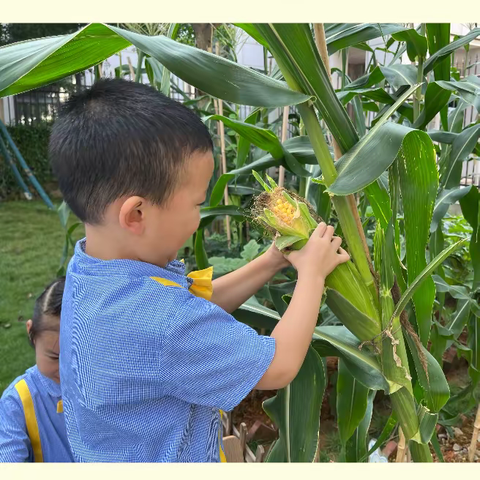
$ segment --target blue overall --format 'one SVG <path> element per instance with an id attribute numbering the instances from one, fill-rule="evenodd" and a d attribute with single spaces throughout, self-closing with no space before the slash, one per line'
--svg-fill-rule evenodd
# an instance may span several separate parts
<path id="1" fill-rule="evenodd" d="M 0 462 L 73 462 L 73 457 L 68 444 L 61 397 L 60 385 L 41 374 L 35 365 L 16 379 L 12 383 L 4 392 L 0 400 Z"/>

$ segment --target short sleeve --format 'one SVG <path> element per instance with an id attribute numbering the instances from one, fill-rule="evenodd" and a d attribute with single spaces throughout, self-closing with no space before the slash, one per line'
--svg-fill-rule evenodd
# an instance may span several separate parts
<path id="1" fill-rule="evenodd" d="M 170 322 L 164 334 L 161 349 L 161 377 L 165 392 L 189 403 L 215 407 L 227 411 L 232 410 L 255 386 L 263 376 L 272 362 L 275 351 L 275 339 L 260 335 L 253 329 L 239 322 L 218 306 L 206 300 L 184 294 L 185 302 Z"/>
<path id="2" fill-rule="evenodd" d="M 31 448 L 30 441 L 27 434 L 24 413 L 19 399 L 14 398 L 15 393 L 12 391 L 0 398 L 0 463 L 28 462 L 32 460 Z"/>

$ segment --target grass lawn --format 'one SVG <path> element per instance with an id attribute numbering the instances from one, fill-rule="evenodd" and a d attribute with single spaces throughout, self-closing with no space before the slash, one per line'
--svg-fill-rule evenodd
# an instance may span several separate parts
<path id="1" fill-rule="evenodd" d="M 11 202 L 0 202 L 0 394 L 19 375 L 35 363 L 34 352 L 28 342 L 25 323 L 31 316 L 36 297 L 43 291 L 44 287 L 54 279 L 58 270 L 63 248 L 65 236 L 56 211 L 50 211 L 42 201 L 13 201 Z M 79 227 L 73 234 L 75 240 L 82 238 L 84 234 L 83 228 Z M 76 222 L 72 214 L 69 223 Z"/>

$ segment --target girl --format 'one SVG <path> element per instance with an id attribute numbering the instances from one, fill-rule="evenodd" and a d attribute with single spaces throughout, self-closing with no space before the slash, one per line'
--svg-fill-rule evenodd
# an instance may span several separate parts
<path id="1" fill-rule="evenodd" d="M 26 324 L 30 342 L 35 349 L 36 365 L 15 380 L 4 392 L 0 400 L 0 462 L 73 462 L 66 434 L 61 396 L 59 370 L 59 336 L 60 316 L 65 277 L 60 277 L 48 286 L 36 301 L 33 316 Z"/>

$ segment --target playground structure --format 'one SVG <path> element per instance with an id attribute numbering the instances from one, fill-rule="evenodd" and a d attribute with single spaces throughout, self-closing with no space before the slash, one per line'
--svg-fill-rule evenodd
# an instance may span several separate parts
<path id="1" fill-rule="evenodd" d="M 4 123 L 0 120 L 0 157 L 3 157 L 12 170 L 17 183 L 23 192 L 26 199 L 29 200 L 33 199 L 32 194 L 20 173 L 20 169 L 25 173 L 27 179 L 40 196 L 49 209 L 55 209 L 50 199 L 32 172 L 10 135 Z M 20 165 L 20 168 L 16 165 L 15 158 Z"/>

